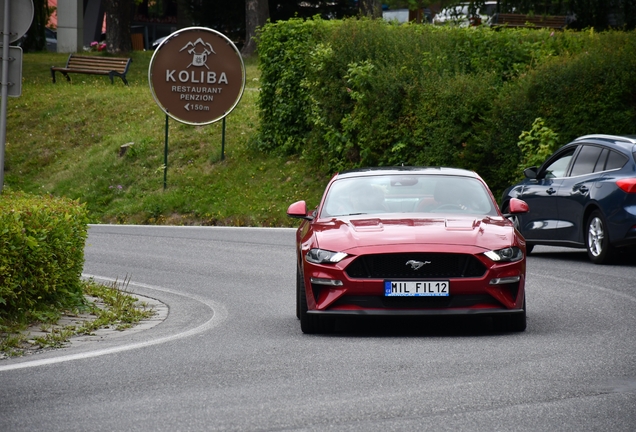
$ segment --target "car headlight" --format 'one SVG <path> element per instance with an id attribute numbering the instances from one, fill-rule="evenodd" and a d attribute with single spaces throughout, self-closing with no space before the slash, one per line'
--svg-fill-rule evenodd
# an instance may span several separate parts
<path id="1" fill-rule="evenodd" d="M 484 255 L 485 255 L 492 260 L 498 262 L 513 262 L 520 261 L 523 257 L 523 253 L 520 248 L 516 247 L 509 247 L 503 249 L 485 252 Z"/>
<path id="2" fill-rule="evenodd" d="M 317 264 L 334 263 L 339 262 L 347 256 L 347 254 L 343 252 L 335 252 L 314 248 L 307 253 L 305 258 L 308 262 Z"/>

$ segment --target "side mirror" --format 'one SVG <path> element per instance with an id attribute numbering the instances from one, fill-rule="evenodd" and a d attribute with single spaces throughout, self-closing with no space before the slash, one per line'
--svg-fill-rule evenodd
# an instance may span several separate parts
<path id="1" fill-rule="evenodd" d="M 526 213 L 529 211 L 529 207 L 527 203 L 524 201 L 517 198 L 511 198 L 511 199 L 508 205 L 509 207 L 509 215 L 505 215 L 503 216 L 507 216 L 515 214 Z"/>
<path id="2" fill-rule="evenodd" d="M 287 214 L 289 217 L 309 220 L 313 220 L 313 216 L 309 215 L 307 211 L 306 201 L 299 201 L 292 204 L 288 207 Z"/>
<path id="3" fill-rule="evenodd" d="M 538 168 L 536 167 L 529 167 L 524 170 L 524 176 L 529 179 L 535 179 L 537 178 Z"/>

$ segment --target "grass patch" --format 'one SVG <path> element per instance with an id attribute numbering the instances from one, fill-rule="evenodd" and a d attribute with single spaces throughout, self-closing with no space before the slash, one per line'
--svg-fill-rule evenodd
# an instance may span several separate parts
<path id="1" fill-rule="evenodd" d="M 120 331 L 130 328 L 141 321 L 153 316 L 156 312 L 145 303 L 137 300 L 128 290 L 129 279 L 125 279 L 121 284 L 117 281 L 106 285 L 97 283 L 92 280 L 82 281 L 85 302 L 72 309 L 60 311 L 52 310 L 39 314 L 37 320 L 26 322 L 24 320 L 12 321 L 0 318 L 0 358 L 19 356 L 49 348 L 59 348 L 65 346 L 74 335 L 93 335 L 96 330 L 103 328 L 113 328 Z"/>
<path id="2" fill-rule="evenodd" d="M 285 211 L 290 202 L 306 199 L 310 206 L 317 205 L 327 179 L 300 158 L 264 154 L 250 148 L 258 127 L 257 99 L 260 91 L 257 59 L 246 60 L 246 88 L 240 103 L 226 118 L 225 151 L 222 159 L 222 122 L 196 127 L 169 120 L 167 189 L 163 190 L 165 115 L 152 98 L 147 76 L 152 52 L 135 51 L 128 75 L 129 87 L 116 79 L 113 85 L 107 77 L 71 74 L 72 83 L 60 78 L 55 85 L 51 80 L 49 66 L 65 64 L 68 55 L 55 53 L 28 53 L 24 55 L 22 95 L 8 102 L 5 184 L 13 189 L 35 193 L 69 197 L 86 203 L 93 223 L 228 225 L 245 226 L 296 226 L 297 222 L 286 217 Z M 120 148 L 127 145 L 127 151 L 120 156 Z"/>

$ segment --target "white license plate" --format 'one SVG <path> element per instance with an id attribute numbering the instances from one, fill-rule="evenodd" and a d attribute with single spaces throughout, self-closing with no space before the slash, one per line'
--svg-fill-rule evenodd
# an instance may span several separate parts
<path id="1" fill-rule="evenodd" d="M 402 281 L 398 282 L 390 281 L 385 281 L 385 296 L 449 296 L 449 281 Z"/>

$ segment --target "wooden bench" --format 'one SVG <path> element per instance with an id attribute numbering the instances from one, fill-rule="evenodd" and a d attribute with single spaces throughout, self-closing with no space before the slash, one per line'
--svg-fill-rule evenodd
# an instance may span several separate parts
<path id="1" fill-rule="evenodd" d="M 491 26 L 496 27 L 520 27 L 541 28 L 564 29 L 567 25 L 567 16 L 553 16 L 533 15 L 529 15 L 506 13 L 499 13 L 492 16 Z"/>
<path id="2" fill-rule="evenodd" d="M 55 72 L 59 72 L 63 74 L 69 82 L 71 81 L 68 74 L 71 73 L 101 75 L 108 75 L 112 84 L 114 81 L 114 76 L 120 77 L 127 86 L 126 74 L 132 60 L 131 58 L 108 57 L 100 56 L 84 56 L 71 53 L 67 61 L 66 67 L 61 67 L 51 66 L 51 72 L 53 83 L 56 83 Z"/>

